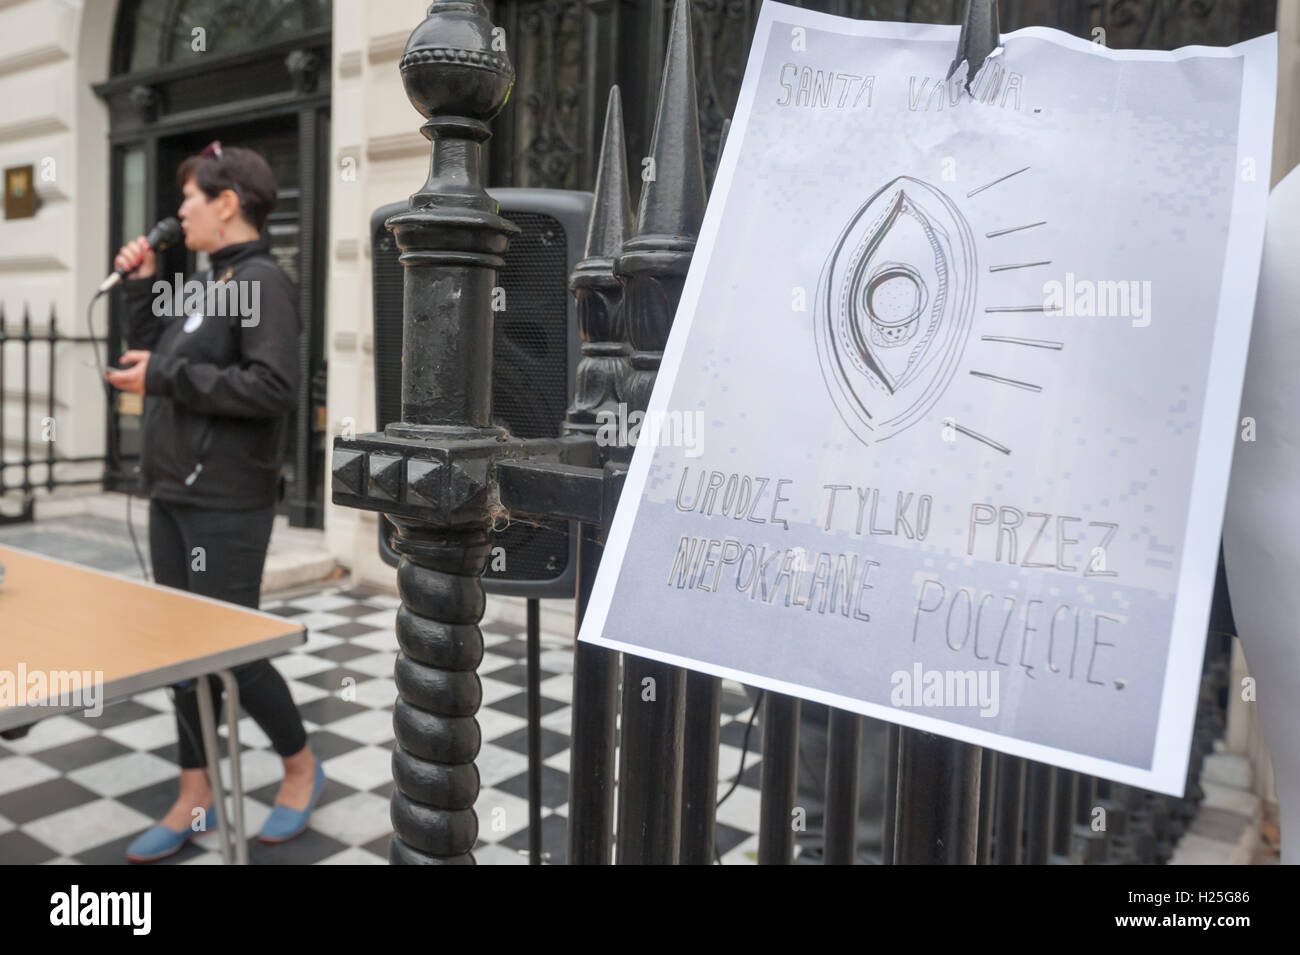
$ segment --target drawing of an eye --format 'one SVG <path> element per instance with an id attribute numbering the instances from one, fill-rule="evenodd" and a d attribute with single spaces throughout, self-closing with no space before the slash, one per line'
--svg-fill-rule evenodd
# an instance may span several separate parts
<path id="1" fill-rule="evenodd" d="M 887 438 L 916 422 L 930 409 L 952 379 L 973 321 L 975 253 L 970 227 L 950 199 L 934 187 L 910 177 L 899 177 L 875 193 L 855 214 L 836 243 L 824 269 L 819 290 L 816 338 L 823 377 L 839 412 L 854 434 L 867 445 Z"/>

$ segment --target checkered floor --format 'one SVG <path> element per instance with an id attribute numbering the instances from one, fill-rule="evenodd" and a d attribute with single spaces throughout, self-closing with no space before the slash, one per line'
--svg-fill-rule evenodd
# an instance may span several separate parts
<path id="1" fill-rule="evenodd" d="M 390 822 L 393 681 L 395 597 L 328 588 L 310 595 L 265 603 L 263 608 L 308 626 L 308 642 L 273 662 L 288 682 L 329 779 L 306 832 L 288 843 L 268 847 L 250 838 L 250 861 L 255 864 L 386 864 Z M 169 808 L 176 795 L 175 723 L 169 693 L 158 689 L 109 706 L 96 718 L 57 716 L 36 724 L 24 739 L 0 742 L 0 863 L 123 863 L 125 847 Z M 483 787 L 476 805 L 481 830 L 475 856 L 480 865 L 527 863 L 526 644 L 522 628 L 489 619 L 483 625 L 486 649 L 482 665 L 483 705 L 478 715 L 484 741 L 477 762 Z M 551 863 L 565 862 L 572 656 L 571 643 L 543 633 L 541 654 L 543 847 Z M 754 863 L 757 839 L 760 732 L 754 727 L 742 782 L 718 810 L 717 841 L 723 864 Z M 280 762 L 256 724 L 246 716 L 239 723 L 247 831 L 255 833 L 271 810 L 281 775 Z M 719 791 L 724 791 L 738 769 L 750 702 L 739 686 L 725 685 Z M 220 863 L 215 833 L 193 838 L 178 854 L 158 864 Z"/>

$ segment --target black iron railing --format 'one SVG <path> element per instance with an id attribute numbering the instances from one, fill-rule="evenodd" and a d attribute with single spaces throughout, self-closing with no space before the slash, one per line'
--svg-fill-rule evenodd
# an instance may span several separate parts
<path id="1" fill-rule="evenodd" d="M 583 343 L 575 393 L 561 439 L 516 438 L 491 423 L 491 289 L 512 231 L 482 188 L 480 150 L 514 77 L 481 0 L 434 0 L 401 59 L 402 78 L 432 146 L 431 175 L 405 211 L 390 219 L 405 265 L 402 421 L 378 433 L 335 439 L 333 502 L 386 513 L 397 527 L 399 609 L 395 732 L 392 863 L 469 862 L 477 833 L 478 665 L 482 655 L 483 573 L 493 517 L 501 513 L 580 521 L 576 602 L 580 623 L 627 469 L 630 448 L 599 446 L 595 424 L 602 410 L 646 408 L 703 216 L 707 187 L 700 134 L 689 0 L 677 0 L 668 34 L 650 155 L 656 170 L 632 216 L 621 105 L 617 86 L 609 93 L 586 255 L 571 277 Z M 1185 797 L 1172 798 L 999 754 L 914 730 L 891 728 L 884 777 L 884 863 L 1018 863 L 1166 862 L 1200 802 L 1199 767 L 1226 724 L 1229 637 L 1213 633 L 1208 645 Z M 567 860 L 576 863 L 707 863 L 715 860 L 720 682 L 715 678 L 581 643 L 575 649 Z M 801 702 L 768 692 L 761 712 L 762 756 L 759 862 L 792 862 Z M 863 717 L 833 710 L 828 722 L 824 858 L 831 863 L 855 861 Z M 998 35 L 995 4 L 975 0 L 961 41 L 965 58 L 977 64 Z M 654 706 L 640 704 L 646 679 L 655 686 Z"/>
<path id="2" fill-rule="evenodd" d="M 60 347 L 89 344 L 102 348 L 103 340 L 96 338 L 62 334 L 59 330 L 55 308 L 51 305 L 45 328 L 34 333 L 29 306 L 25 305 L 20 323 L 11 326 L 0 305 L 0 501 L 18 500 L 18 513 L 0 512 L 0 524 L 33 521 L 35 493 L 39 490 L 52 491 L 58 487 L 100 485 L 103 476 L 76 478 L 58 473 L 71 465 L 105 464 L 105 455 L 66 456 L 56 452 L 59 415 L 57 360 Z M 33 365 L 39 361 L 45 364 L 44 395 L 34 392 Z M 14 407 L 20 409 L 21 421 L 16 437 L 8 432 L 5 412 Z M 9 368 L 11 355 L 18 353 L 20 370 L 16 382 Z M 35 415 L 42 413 L 40 424 L 33 428 Z"/>

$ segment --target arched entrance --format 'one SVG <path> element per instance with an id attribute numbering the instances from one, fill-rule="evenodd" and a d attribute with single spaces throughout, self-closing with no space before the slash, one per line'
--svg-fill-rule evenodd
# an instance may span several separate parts
<path id="1" fill-rule="evenodd" d="M 331 15 L 330 0 L 121 0 L 113 33 L 110 78 L 93 89 L 110 107 L 109 253 L 178 208 L 181 196 L 174 179 L 179 161 L 214 140 L 259 150 L 269 160 L 280 187 L 279 200 L 266 227 L 273 254 L 297 285 L 304 328 L 300 356 L 301 395 L 290 428 L 285 497 L 279 508 L 295 526 L 323 526 L 325 437 L 324 276 L 327 230 Z M 134 487 L 142 406 L 137 395 L 118 395 L 108 414 L 108 489 Z M 159 272 L 166 275 L 205 267 L 204 258 L 181 247 L 168 250 Z M 110 341 L 120 346 L 120 317 L 115 300 L 110 317 Z"/>

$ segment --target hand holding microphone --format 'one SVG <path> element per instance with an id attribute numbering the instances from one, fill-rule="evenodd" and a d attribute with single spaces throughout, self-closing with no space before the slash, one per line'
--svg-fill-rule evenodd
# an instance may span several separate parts
<path id="1" fill-rule="evenodd" d="M 105 292 L 116 286 L 123 278 L 134 279 L 151 277 L 156 271 L 155 252 L 163 250 L 182 236 L 180 221 L 173 216 L 160 221 L 146 236 L 138 237 L 123 246 L 114 260 L 115 270 L 99 287 L 99 292 Z"/>
<path id="2" fill-rule="evenodd" d="M 113 263 L 115 268 L 113 276 L 131 279 L 148 278 L 156 272 L 156 258 L 153 250 L 149 245 L 146 237 L 142 235 L 122 246 Z"/>

